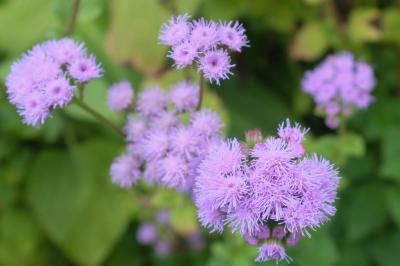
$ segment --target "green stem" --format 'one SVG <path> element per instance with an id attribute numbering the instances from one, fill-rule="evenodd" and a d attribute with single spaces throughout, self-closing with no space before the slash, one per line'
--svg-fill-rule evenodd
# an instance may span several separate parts
<path id="1" fill-rule="evenodd" d="M 80 0 L 74 0 L 71 11 L 69 19 L 65 33 L 66 36 L 70 35 L 74 32 L 77 18 L 78 13 L 80 4 Z"/>
<path id="2" fill-rule="evenodd" d="M 204 88 L 204 79 L 200 74 L 199 87 L 199 100 L 196 110 L 200 110 L 202 105 L 203 100 Z"/>
<path id="3" fill-rule="evenodd" d="M 125 137 L 125 135 L 123 131 L 117 126 L 109 120 L 99 113 L 93 109 L 85 103 L 79 99 L 75 97 L 74 102 L 84 110 L 92 115 L 101 122 L 106 125 L 117 133 L 123 137 Z"/>

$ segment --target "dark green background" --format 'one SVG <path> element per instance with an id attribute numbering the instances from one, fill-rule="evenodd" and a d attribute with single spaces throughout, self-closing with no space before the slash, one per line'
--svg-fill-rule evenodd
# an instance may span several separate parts
<path id="1" fill-rule="evenodd" d="M 167 48 L 158 44 L 157 35 L 162 23 L 167 21 L 173 10 L 217 20 L 241 19 L 248 31 L 251 47 L 234 56 L 235 76 L 218 87 L 212 86 L 206 91 L 206 105 L 215 108 L 226 122 L 226 135 L 242 138 L 244 131 L 254 128 L 261 128 L 265 135 L 274 134 L 278 123 L 287 117 L 297 120 L 312 130 L 307 139 L 308 151 L 318 151 L 338 165 L 342 178 L 336 216 L 308 239 L 303 239 L 297 247 L 287 250 L 297 266 L 365 265 L 400 266 L 400 30 L 400 2 L 387 0 L 343 0 L 339 1 L 309 0 L 162 0 L 82 0 L 74 38 L 85 42 L 105 68 L 105 77 L 90 83 L 85 92 L 88 103 L 116 123 L 122 125 L 124 116 L 111 113 L 106 106 L 106 91 L 111 82 L 129 78 L 138 92 L 146 84 L 158 82 L 166 86 L 183 78 L 183 74 L 168 67 L 172 64 L 165 59 Z M 3 82 L 12 62 L 33 45 L 46 39 L 63 37 L 72 0 L 0 0 L 0 265 L 230 265 L 241 266 L 252 265 L 257 251 L 227 231 L 222 237 L 210 236 L 207 249 L 200 253 L 178 250 L 169 259 L 159 260 L 150 249 L 136 244 L 135 230 L 143 219 L 147 219 L 155 208 L 173 207 L 173 229 L 184 234 L 196 227 L 194 209 L 188 200 L 174 193 L 151 189 L 124 191 L 110 184 L 108 173 L 109 162 L 124 149 L 124 143 L 118 136 L 73 105 L 55 113 L 41 129 L 35 129 L 22 125 L 14 107 L 7 102 Z M 340 136 L 325 127 L 323 119 L 314 113 L 312 99 L 300 91 L 300 82 L 304 71 L 313 67 L 327 55 L 340 50 L 351 50 L 357 57 L 373 65 L 377 77 L 376 100 L 367 111 L 357 112 L 349 122 L 347 132 Z M 151 208 L 142 208 L 143 193 L 149 198 Z"/>

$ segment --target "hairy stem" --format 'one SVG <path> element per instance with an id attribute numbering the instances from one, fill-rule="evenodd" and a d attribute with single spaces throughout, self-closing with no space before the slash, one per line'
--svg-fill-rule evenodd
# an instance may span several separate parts
<path id="1" fill-rule="evenodd" d="M 202 105 L 203 99 L 204 89 L 205 81 L 204 83 L 204 79 L 200 74 L 199 87 L 199 100 L 196 110 L 200 110 Z"/>
<path id="2" fill-rule="evenodd" d="M 74 0 L 71 11 L 69 19 L 65 33 L 65 35 L 70 35 L 74 32 L 77 18 L 78 13 L 80 4 L 80 0 Z"/>
<path id="3" fill-rule="evenodd" d="M 125 137 L 125 135 L 123 131 L 117 126 L 109 120 L 99 113 L 93 109 L 85 103 L 78 98 L 76 98 L 75 97 L 74 102 L 84 110 L 92 115 L 101 122 L 106 125 L 111 129 L 121 136 L 124 137 Z"/>

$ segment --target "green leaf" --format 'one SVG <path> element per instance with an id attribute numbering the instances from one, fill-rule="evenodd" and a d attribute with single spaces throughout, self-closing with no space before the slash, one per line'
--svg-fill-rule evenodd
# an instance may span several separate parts
<path id="1" fill-rule="evenodd" d="M 399 140 L 400 128 L 396 128 L 386 132 L 386 134 L 383 140 L 382 151 L 382 162 L 380 171 L 381 175 L 385 178 L 392 179 L 400 182 L 400 166 L 399 162 L 400 154 L 400 144 Z"/>
<path id="2" fill-rule="evenodd" d="M 394 221 L 400 229 L 400 210 L 399 206 L 400 200 L 400 188 L 398 187 L 392 187 L 386 191 L 386 205 L 388 208 L 389 213 Z"/>
<path id="3" fill-rule="evenodd" d="M 165 61 L 165 55 L 168 48 L 164 45 L 158 44 L 158 35 L 162 24 L 167 22 L 169 18 L 169 14 L 167 10 L 162 7 L 157 0 L 137 0 L 133 1 L 127 0 L 116 0 L 111 2 L 111 20 L 107 35 L 107 50 L 112 57 L 121 62 L 133 64 L 134 68 L 148 75 L 154 75 L 161 69 Z"/>
<path id="4" fill-rule="evenodd" d="M 350 157 L 362 157 L 365 153 L 365 144 L 361 136 L 357 135 L 358 134 L 348 132 L 342 136 L 332 135 L 324 135 L 315 140 L 310 139 L 305 143 L 307 151 L 316 153 L 322 155 L 335 163 L 339 165 L 344 165 Z"/>
<path id="5" fill-rule="evenodd" d="M 224 105 L 228 111 L 230 126 L 227 130 L 228 132 L 228 136 L 233 136 L 240 139 L 244 137 L 244 132 L 251 129 L 257 128 L 266 134 L 271 134 L 275 132 L 278 124 L 282 122 L 285 118 L 289 117 L 290 113 L 287 103 L 277 94 L 270 89 L 265 87 L 265 85 L 253 80 L 246 81 L 246 87 L 244 88 L 238 85 L 239 81 L 233 78 L 227 81 L 224 81 L 216 91 L 224 103 Z"/>
<path id="6" fill-rule="evenodd" d="M 396 8 L 392 7 L 385 10 L 383 14 L 383 38 L 386 40 L 393 41 L 397 43 L 400 43 L 400 10 Z"/>
<path id="7" fill-rule="evenodd" d="M 382 37 L 382 32 L 378 25 L 379 21 L 381 17 L 380 11 L 376 8 L 372 7 L 360 7 L 353 10 L 350 15 L 349 22 L 349 26 L 348 32 L 349 30 L 349 38 L 356 43 L 372 41 L 377 41 Z"/>
<path id="8" fill-rule="evenodd" d="M 321 229 L 319 231 L 314 233 L 311 239 L 307 238 L 303 238 L 298 245 L 292 249 L 293 258 L 297 265 L 302 266 L 330 266 L 336 265 L 339 259 L 339 255 L 334 243 L 331 237 Z"/>
<path id="9" fill-rule="evenodd" d="M 184 235 L 187 234 L 187 235 L 192 233 L 198 230 L 197 218 L 197 214 L 196 209 L 192 202 L 191 202 L 187 200 L 187 201 L 182 202 L 181 206 L 176 207 L 178 208 L 173 208 L 171 211 L 171 225 L 174 229 L 175 231 Z"/>
<path id="10" fill-rule="evenodd" d="M 74 261 L 79 264 L 90 265 L 96 265 L 102 262 L 125 229 L 130 217 L 133 201 L 132 194 L 128 191 L 124 191 L 112 185 L 108 177 L 108 168 L 112 158 L 116 153 L 116 147 L 112 143 L 99 140 L 94 140 L 80 146 L 73 154 L 66 154 L 60 151 L 47 151 L 39 154 L 29 177 L 28 188 L 28 198 L 36 218 L 48 237 L 58 245 Z"/>
<path id="11" fill-rule="evenodd" d="M 390 98 L 378 98 L 376 102 L 369 108 L 363 121 L 368 121 L 368 123 L 362 123 L 363 128 L 367 138 L 371 140 L 377 140 L 385 136 L 386 132 L 390 131 L 393 127 L 397 127 L 400 123 L 400 100 L 392 97 Z"/>
<path id="12" fill-rule="evenodd" d="M 44 38 L 49 30 L 49 25 L 55 25 L 55 19 L 52 13 L 51 4 L 51 0 L 37 0 L 33 1 L 21 0 L 11 0 L 0 6 L 0 39 L 4 41 L 0 41 L 0 50 L 4 50 L 14 54 L 19 53 L 27 49 L 34 43 Z"/>
<path id="13" fill-rule="evenodd" d="M 38 247 L 41 239 L 40 233 L 37 226 L 27 212 L 10 209 L 1 213 L 0 220 L 0 264 L 9 266 L 30 265 L 36 265 L 38 259 L 37 254 Z"/>
<path id="14" fill-rule="evenodd" d="M 364 186 L 352 192 L 353 193 L 351 199 L 346 204 L 342 204 L 343 210 L 346 214 L 347 220 L 347 238 L 351 241 L 359 240 L 366 237 L 371 234 L 380 230 L 384 226 L 388 219 L 388 215 L 385 208 L 384 188 L 382 186 L 372 185 Z"/>
<path id="15" fill-rule="evenodd" d="M 389 232 L 383 235 L 378 241 L 374 241 L 371 246 L 370 252 L 374 258 L 380 266 L 399 266 L 399 255 L 398 253 L 400 249 L 400 234 L 397 230 L 396 232 Z"/>
<path id="16" fill-rule="evenodd" d="M 329 45 L 326 34 L 325 30 L 322 24 L 315 22 L 308 22 L 301 27 L 296 34 L 290 46 L 289 51 L 290 55 L 293 59 L 309 61 L 314 60 L 318 58 L 328 49 Z"/>

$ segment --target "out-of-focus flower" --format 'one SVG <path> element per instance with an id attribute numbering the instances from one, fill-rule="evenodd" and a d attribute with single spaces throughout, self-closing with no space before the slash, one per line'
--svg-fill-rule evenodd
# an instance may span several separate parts
<path id="1" fill-rule="evenodd" d="M 133 90 L 132 86 L 129 81 L 122 81 L 112 85 L 109 89 L 107 102 L 110 109 L 114 111 L 119 111 L 123 110 L 127 108 L 132 104 L 133 100 Z"/>

